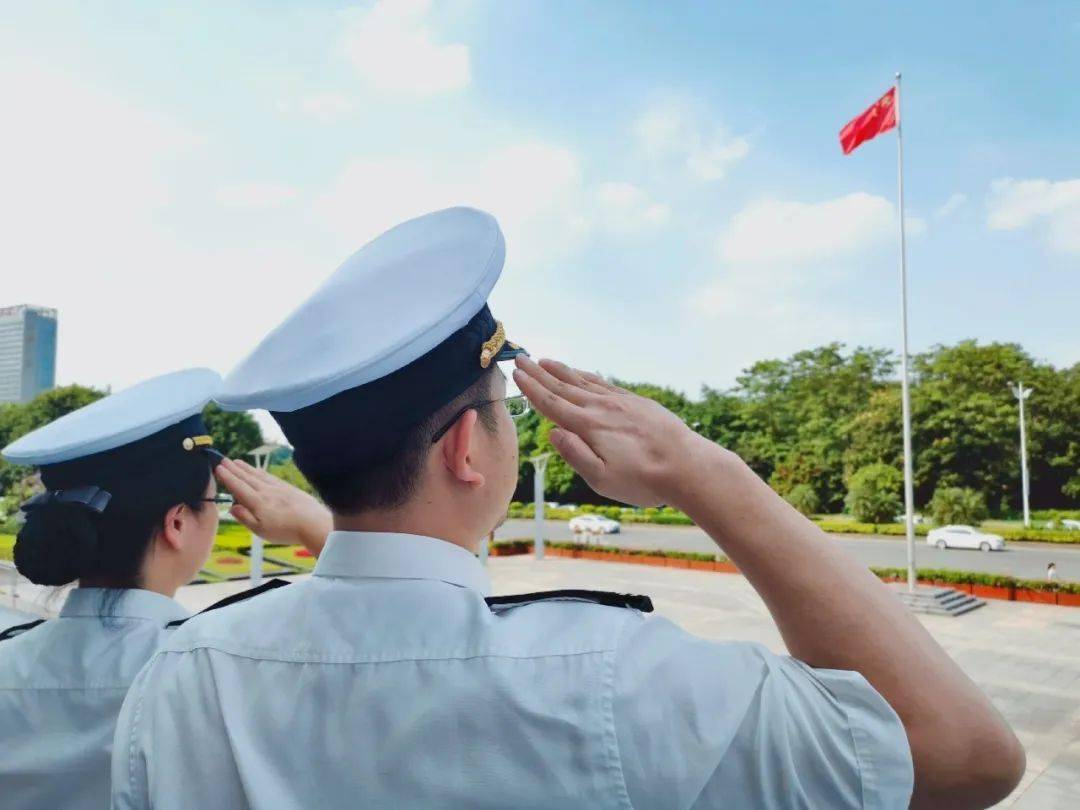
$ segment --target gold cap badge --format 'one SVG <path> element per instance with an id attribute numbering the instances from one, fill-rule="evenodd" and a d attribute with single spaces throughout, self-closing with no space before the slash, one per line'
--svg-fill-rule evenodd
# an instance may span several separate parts
<path id="1" fill-rule="evenodd" d="M 482 346 L 480 357 L 480 364 L 482 368 L 487 368 L 506 342 L 504 328 L 501 322 L 496 321 L 496 328 L 494 334 Z"/>
<path id="2" fill-rule="evenodd" d="M 182 439 L 182 445 L 185 450 L 190 451 L 194 449 L 198 446 L 213 446 L 213 440 L 211 436 L 207 435 L 200 435 L 202 436 L 189 437 Z"/>

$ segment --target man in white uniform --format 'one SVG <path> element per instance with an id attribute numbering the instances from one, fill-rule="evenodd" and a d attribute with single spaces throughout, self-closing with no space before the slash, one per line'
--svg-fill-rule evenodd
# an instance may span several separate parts
<path id="1" fill-rule="evenodd" d="M 993 707 L 884 586 L 782 501 L 733 455 L 700 437 L 660 406 L 558 363 L 535 364 L 510 342 L 485 303 L 504 265 L 504 239 L 493 217 L 471 209 L 448 209 L 397 226 L 353 255 L 228 376 L 219 400 L 227 409 L 268 408 L 294 446 L 296 462 L 333 512 L 333 527 L 310 580 L 189 621 L 142 671 L 125 701 L 114 742 L 113 797 L 116 808 L 256 807 L 823 808 L 982 807 L 1006 795 L 1023 771 L 1023 751 Z M 623 502 L 681 507 L 713 537 L 763 595 L 794 657 L 776 656 L 758 644 L 704 642 L 655 614 L 647 597 L 573 590 L 493 599 L 474 548 L 505 514 L 518 475 L 514 419 L 528 407 L 495 366 L 512 358 L 514 382 L 559 429 L 551 433 L 555 447 L 597 491 Z"/>

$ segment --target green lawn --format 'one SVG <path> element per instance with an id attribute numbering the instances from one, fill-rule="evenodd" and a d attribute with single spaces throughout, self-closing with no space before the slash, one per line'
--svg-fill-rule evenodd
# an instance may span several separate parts
<path id="1" fill-rule="evenodd" d="M 239 551 L 250 548 L 252 536 L 250 530 L 241 524 L 221 522 L 219 527 L 215 543 L 215 548 Z"/>

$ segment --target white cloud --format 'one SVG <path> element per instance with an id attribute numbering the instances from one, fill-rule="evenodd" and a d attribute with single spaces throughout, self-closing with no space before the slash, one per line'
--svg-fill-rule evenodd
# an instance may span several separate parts
<path id="1" fill-rule="evenodd" d="M 463 89 L 471 83 L 470 54 L 468 46 L 460 43 L 439 43 L 430 21 L 431 0 L 380 0 L 369 9 L 351 9 L 345 14 L 348 24 L 343 43 L 344 51 L 360 78 L 373 89 L 388 93 L 427 95 Z"/>
<path id="2" fill-rule="evenodd" d="M 351 112 L 354 108 L 353 102 L 343 95 L 331 92 L 323 92 L 301 99 L 297 106 L 300 111 L 309 115 L 322 123 L 328 123 L 338 120 Z"/>
<path id="3" fill-rule="evenodd" d="M 333 92 L 322 92 L 298 98 L 284 99 L 278 102 L 277 109 L 282 113 L 301 116 L 312 119 L 322 124 L 333 123 L 345 117 L 356 109 L 353 100 L 342 94 Z"/>
<path id="4" fill-rule="evenodd" d="M 717 247 L 720 258 L 729 265 L 802 264 L 845 258 L 881 244 L 896 233 L 896 217 L 893 205 L 883 197 L 857 192 L 834 199 L 811 203 L 767 199 L 750 204 L 734 215 L 728 226 L 718 239 Z M 909 218 L 909 229 L 917 233 L 923 227 L 920 220 Z"/>
<path id="5" fill-rule="evenodd" d="M 966 194 L 960 193 L 954 193 L 935 211 L 935 216 L 939 218 L 944 218 L 950 216 L 966 205 L 968 198 Z"/>
<path id="6" fill-rule="evenodd" d="M 10 303 L 38 303 L 59 309 L 58 381 L 122 388 L 151 375 L 196 364 L 226 370 L 333 265 L 320 244 L 295 247 L 299 240 L 269 236 L 256 245 L 247 237 L 220 245 L 213 234 L 183 232 L 173 188 L 180 187 L 205 155 L 204 140 L 181 123 L 87 82 L 81 74 L 41 63 L 34 56 L 8 51 L 0 55 L 0 94 L 5 100 L 5 125 L 0 131 L 0 219 L 5 225 L 0 254 L 4 268 L 3 298 Z M 241 316 L 214 319 L 207 313 L 232 305 Z"/>
<path id="7" fill-rule="evenodd" d="M 469 205 L 489 210 L 498 217 L 508 240 L 508 263 L 533 264 L 570 254 L 579 244 L 589 227 L 578 157 L 564 148 L 536 141 L 528 141 L 503 147 L 485 155 L 463 156 L 451 161 L 430 156 L 414 158 L 367 158 L 351 161 L 330 188 L 315 201 L 315 216 L 357 246 L 398 222 L 432 210 L 457 205 Z"/>
<path id="8" fill-rule="evenodd" d="M 271 208 L 281 206 L 289 202 L 297 196 L 297 190 L 289 186 L 272 183 L 241 183 L 220 186 L 215 193 L 215 197 L 218 203 L 226 207 L 243 208 Z"/>
<path id="9" fill-rule="evenodd" d="M 988 227 L 992 230 L 1010 231 L 1026 228 L 1036 228 L 1050 247 L 1063 253 L 1080 253 L 1080 178 L 1060 181 L 1041 179 L 1018 180 L 1003 177 L 991 183 L 988 201 Z"/>
<path id="10" fill-rule="evenodd" d="M 716 248 L 720 266 L 716 276 L 690 293 L 684 302 L 690 317 L 705 317 L 701 324 L 721 336 L 734 336 L 742 330 L 755 336 L 757 352 L 785 352 L 796 346 L 831 340 L 864 339 L 879 328 L 872 316 L 857 321 L 848 313 L 834 315 L 829 293 L 869 254 L 896 247 L 897 226 L 895 206 L 883 197 L 858 192 L 814 203 L 767 199 L 752 203 L 735 214 L 717 240 Z M 914 237 L 925 231 L 924 219 L 908 216 L 908 233 Z M 722 316 L 723 326 L 710 325 L 717 316 Z"/>
<path id="11" fill-rule="evenodd" d="M 647 109 L 636 121 L 634 129 L 639 143 L 645 154 L 656 161 L 681 163 L 689 173 L 701 181 L 714 181 L 722 179 L 731 167 L 749 155 L 750 143 L 745 137 L 732 135 L 720 124 L 711 120 L 693 105 L 683 102 L 664 102 Z"/>
<path id="12" fill-rule="evenodd" d="M 4 223 L 5 243 L 55 246 L 57 226 L 64 228 L 63 241 L 86 239 L 97 245 L 128 232 L 133 221 L 141 222 L 171 199 L 163 164 L 180 158 L 202 144 L 199 137 L 177 125 L 30 58 L 21 59 L 11 53 L 0 61 L 0 97 L 4 97 L 5 123 L 0 129 L 0 157 L 3 181 L 0 188 L 0 218 Z"/>
<path id="13" fill-rule="evenodd" d="M 600 222 L 605 228 L 619 235 L 631 235 L 661 228 L 669 223 L 671 212 L 669 205 L 654 201 L 643 189 L 629 182 L 603 182 L 597 186 L 594 193 Z"/>

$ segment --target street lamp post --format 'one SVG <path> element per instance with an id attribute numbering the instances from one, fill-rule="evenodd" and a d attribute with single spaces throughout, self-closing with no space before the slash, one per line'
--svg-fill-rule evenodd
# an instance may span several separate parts
<path id="1" fill-rule="evenodd" d="M 1025 401 L 1032 394 L 1033 388 L 1025 388 L 1021 381 L 1014 385 L 1009 383 L 1011 389 L 1019 404 L 1019 416 L 1020 448 L 1023 518 L 1024 528 L 1030 527 L 1029 493 L 1029 478 L 1027 462 L 1026 444 Z"/>
<path id="2" fill-rule="evenodd" d="M 534 547 L 536 560 L 544 559 L 544 479 L 547 463 L 552 454 L 548 452 L 534 456 L 529 459 L 534 467 Z"/>
<path id="3" fill-rule="evenodd" d="M 250 585 L 255 588 L 263 583 L 263 552 L 264 540 L 253 532 L 250 553 Z M 271 456 L 280 446 L 275 444 L 265 444 L 256 448 L 247 454 L 253 457 L 255 467 L 261 470 L 266 470 Z"/>

